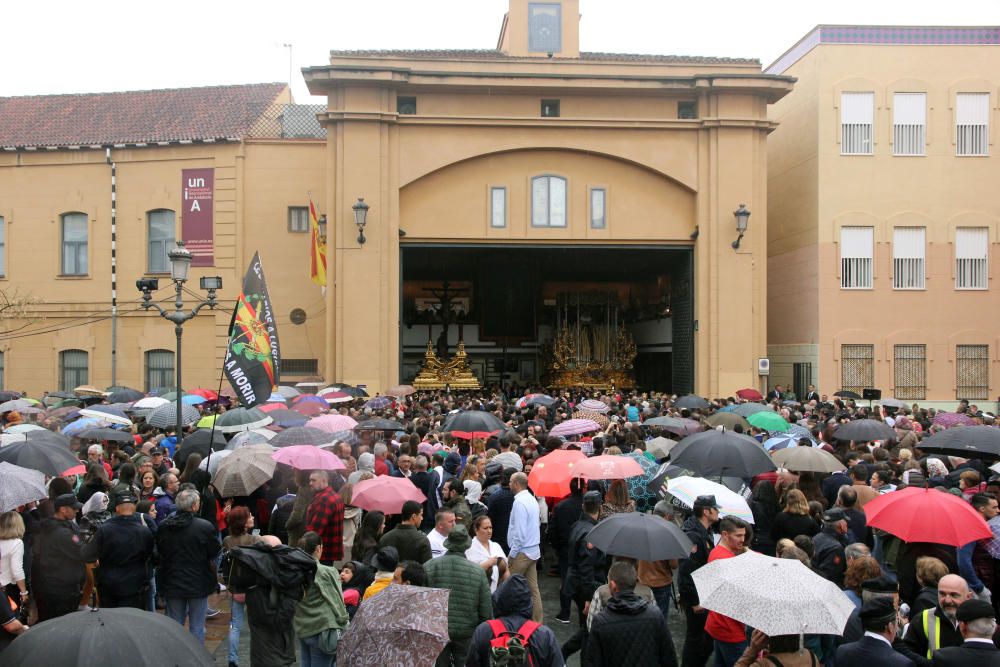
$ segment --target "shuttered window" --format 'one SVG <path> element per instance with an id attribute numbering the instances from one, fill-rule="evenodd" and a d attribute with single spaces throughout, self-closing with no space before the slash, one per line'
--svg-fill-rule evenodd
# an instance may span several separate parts
<path id="1" fill-rule="evenodd" d="M 926 93 L 895 93 L 893 97 L 893 154 L 899 156 L 920 156 L 925 154 L 926 126 Z"/>
<path id="2" fill-rule="evenodd" d="M 925 289 L 925 227 L 895 227 L 893 235 L 893 289 Z"/>
<path id="3" fill-rule="evenodd" d="M 874 92 L 843 92 L 841 96 L 841 154 L 846 155 L 869 155 L 873 153 Z"/>
<path id="4" fill-rule="evenodd" d="M 872 387 L 874 383 L 874 346 L 861 344 L 846 344 L 841 346 L 841 389 L 861 394 L 864 389 Z"/>
<path id="5" fill-rule="evenodd" d="M 956 350 L 956 399 L 985 400 L 989 399 L 989 345 L 957 345 Z"/>
<path id="6" fill-rule="evenodd" d="M 958 93 L 956 99 L 956 155 L 963 156 L 988 156 L 990 97 L 988 93 Z"/>
<path id="7" fill-rule="evenodd" d="M 988 289 L 988 228 L 982 227 L 957 228 L 956 233 L 955 251 L 956 263 L 955 273 L 956 277 L 956 289 Z"/>
<path id="8" fill-rule="evenodd" d="M 894 346 L 894 397 L 903 400 L 924 400 L 926 396 L 926 345 L 903 344 Z"/>
<path id="9" fill-rule="evenodd" d="M 174 352 L 169 350 L 158 349 L 145 352 L 145 378 L 147 391 L 160 387 L 169 387 L 175 385 Z"/>
<path id="10" fill-rule="evenodd" d="M 88 353 L 83 350 L 63 350 L 59 355 L 60 391 L 71 391 L 76 387 L 88 384 L 89 376 L 89 368 Z"/>
<path id="11" fill-rule="evenodd" d="M 840 248 L 841 258 L 841 287 L 845 289 L 871 289 L 873 279 L 873 227 L 842 227 Z"/>

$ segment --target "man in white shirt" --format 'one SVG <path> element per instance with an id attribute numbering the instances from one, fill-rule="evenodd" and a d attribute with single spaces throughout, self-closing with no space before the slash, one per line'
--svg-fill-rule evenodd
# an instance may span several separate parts
<path id="1" fill-rule="evenodd" d="M 538 502 L 528 490 L 528 477 L 522 471 L 511 476 L 510 489 L 515 495 L 510 517 L 507 539 L 509 550 L 509 567 L 511 574 L 521 574 L 527 579 L 532 595 L 532 620 L 541 623 L 543 619 L 542 601 L 538 585 L 536 563 L 541 557 L 540 542 L 540 512 Z"/>
<path id="2" fill-rule="evenodd" d="M 449 510 L 443 509 L 437 512 L 435 516 L 435 526 L 427 535 L 431 548 L 432 559 L 443 556 L 447 550 L 444 545 L 444 543 L 456 522 L 456 518 L 455 513 Z"/>

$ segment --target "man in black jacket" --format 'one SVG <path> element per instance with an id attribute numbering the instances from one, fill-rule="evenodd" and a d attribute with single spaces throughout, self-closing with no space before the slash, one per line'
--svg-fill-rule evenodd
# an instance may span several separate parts
<path id="1" fill-rule="evenodd" d="M 669 627 L 658 607 L 649 603 L 634 593 L 638 573 L 631 563 L 620 561 L 611 566 L 608 576 L 608 583 L 612 596 L 606 608 L 595 617 L 591 626 L 586 653 L 582 662 L 586 667 L 632 667 L 638 665 L 664 667 L 676 667 L 678 663 Z"/>
<path id="2" fill-rule="evenodd" d="M 844 574 L 846 570 L 846 561 L 845 548 L 847 544 L 846 534 L 848 530 L 847 520 L 843 508 L 834 507 L 827 510 L 823 515 L 823 526 L 821 532 L 813 537 L 815 553 L 812 563 L 814 568 L 827 579 L 842 588 Z"/>
<path id="3" fill-rule="evenodd" d="M 714 650 L 714 642 L 704 629 L 707 618 L 707 610 L 700 606 L 700 600 L 692 576 L 694 571 L 706 564 L 714 543 L 711 532 L 711 526 L 719 519 L 719 507 L 713 494 L 696 497 L 693 508 L 693 515 L 686 520 L 682 528 L 695 546 L 689 558 L 681 561 L 678 574 L 678 589 L 680 605 L 684 610 L 686 619 L 686 633 L 682 659 L 683 667 L 703 667 Z"/>
<path id="4" fill-rule="evenodd" d="M 52 517 L 43 521 L 34 539 L 32 554 L 31 590 L 34 596 L 38 614 L 38 623 L 77 611 L 81 603 L 82 587 L 86 579 L 85 559 L 82 553 L 82 542 L 79 530 L 74 521 L 77 511 L 81 506 L 74 494 L 63 494 L 53 500 L 54 512 Z"/>
<path id="5" fill-rule="evenodd" d="M 964 642 L 959 646 L 942 648 L 934 654 L 931 664 L 935 667 L 961 667 L 971 665 L 986 667 L 1000 667 L 1000 653 L 993 641 L 997 626 L 992 605 L 984 600 L 971 599 L 959 605 L 956 615 Z"/>
<path id="6" fill-rule="evenodd" d="M 564 660 L 578 651 L 585 648 L 587 634 L 586 625 L 586 618 L 594 591 L 604 583 L 607 557 L 603 552 L 588 542 L 589 533 L 597 523 L 602 503 L 602 497 L 599 491 L 588 491 L 583 497 L 581 517 L 573 525 L 569 538 L 567 574 L 564 583 L 564 587 L 578 607 L 579 630 L 563 644 L 562 651 Z"/>
<path id="7" fill-rule="evenodd" d="M 865 634 L 856 641 L 842 645 L 836 651 L 836 665 L 877 665 L 887 667 L 913 667 L 914 663 L 911 659 L 893 650 L 892 643 L 896 638 L 899 627 L 895 604 L 892 598 L 878 597 L 867 600 L 863 603 L 859 616 Z"/>
<path id="8" fill-rule="evenodd" d="M 154 536 L 152 530 L 154 523 L 135 511 L 138 499 L 128 490 L 115 496 L 115 516 L 100 525 L 91 541 L 84 546 L 83 553 L 88 561 L 98 561 L 97 582 L 100 604 L 105 608 L 128 607 L 145 610 L 151 567 L 150 561 L 154 551 Z"/>
<path id="9" fill-rule="evenodd" d="M 200 508 L 200 497 L 197 491 L 185 490 L 178 493 L 176 499 L 177 511 L 158 526 L 156 541 L 159 558 L 157 577 L 157 592 L 166 599 L 166 615 L 183 625 L 187 618 L 190 631 L 200 642 L 204 643 L 206 617 L 208 606 L 208 596 L 217 589 L 217 573 L 215 560 L 221 549 L 217 531 L 211 523 L 196 516 Z"/>
<path id="10" fill-rule="evenodd" d="M 580 519 L 582 513 L 583 501 L 581 478 L 573 478 L 570 482 L 570 495 L 556 505 L 550 518 L 548 534 L 553 547 L 558 557 L 558 573 L 561 584 L 560 589 L 560 608 L 555 620 L 568 625 L 570 621 L 570 608 L 572 597 L 566 588 L 566 577 L 568 572 L 569 558 L 570 534 L 574 524 Z"/>

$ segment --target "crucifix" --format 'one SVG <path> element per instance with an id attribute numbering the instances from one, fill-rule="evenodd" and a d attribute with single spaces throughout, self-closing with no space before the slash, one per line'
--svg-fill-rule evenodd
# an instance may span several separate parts
<path id="1" fill-rule="evenodd" d="M 435 344 L 437 357 L 443 360 L 448 357 L 448 333 L 451 322 L 457 320 L 460 312 L 456 306 L 461 306 L 454 300 L 459 296 L 463 296 L 470 291 L 466 288 L 452 288 L 450 282 L 446 280 L 440 287 L 433 287 L 423 288 L 423 291 L 428 292 L 437 299 L 437 303 L 430 306 L 443 328 Z M 462 340 L 462 323 L 459 321 L 459 339 Z M 428 323 L 428 335 L 430 340 L 432 323 Z"/>

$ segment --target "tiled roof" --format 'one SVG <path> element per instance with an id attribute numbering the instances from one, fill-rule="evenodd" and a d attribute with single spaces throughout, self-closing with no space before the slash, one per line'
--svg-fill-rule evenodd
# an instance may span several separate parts
<path id="1" fill-rule="evenodd" d="M 380 57 L 426 59 L 456 59 L 533 60 L 550 60 L 545 55 L 531 56 L 511 56 L 495 49 L 457 49 L 455 50 L 336 50 L 329 52 L 332 57 Z M 581 52 L 579 58 L 553 58 L 554 60 L 569 61 L 649 63 L 682 64 L 705 64 L 709 65 L 738 64 L 759 65 L 759 59 L 689 56 L 591 52 Z"/>
<path id="2" fill-rule="evenodd" d="M 254 84 L 87 94 L 12 97 L 0 98 L 0 148 L 85 146 L 232 139 L 243 137 L 286 88 L 284 83 Z"/>

